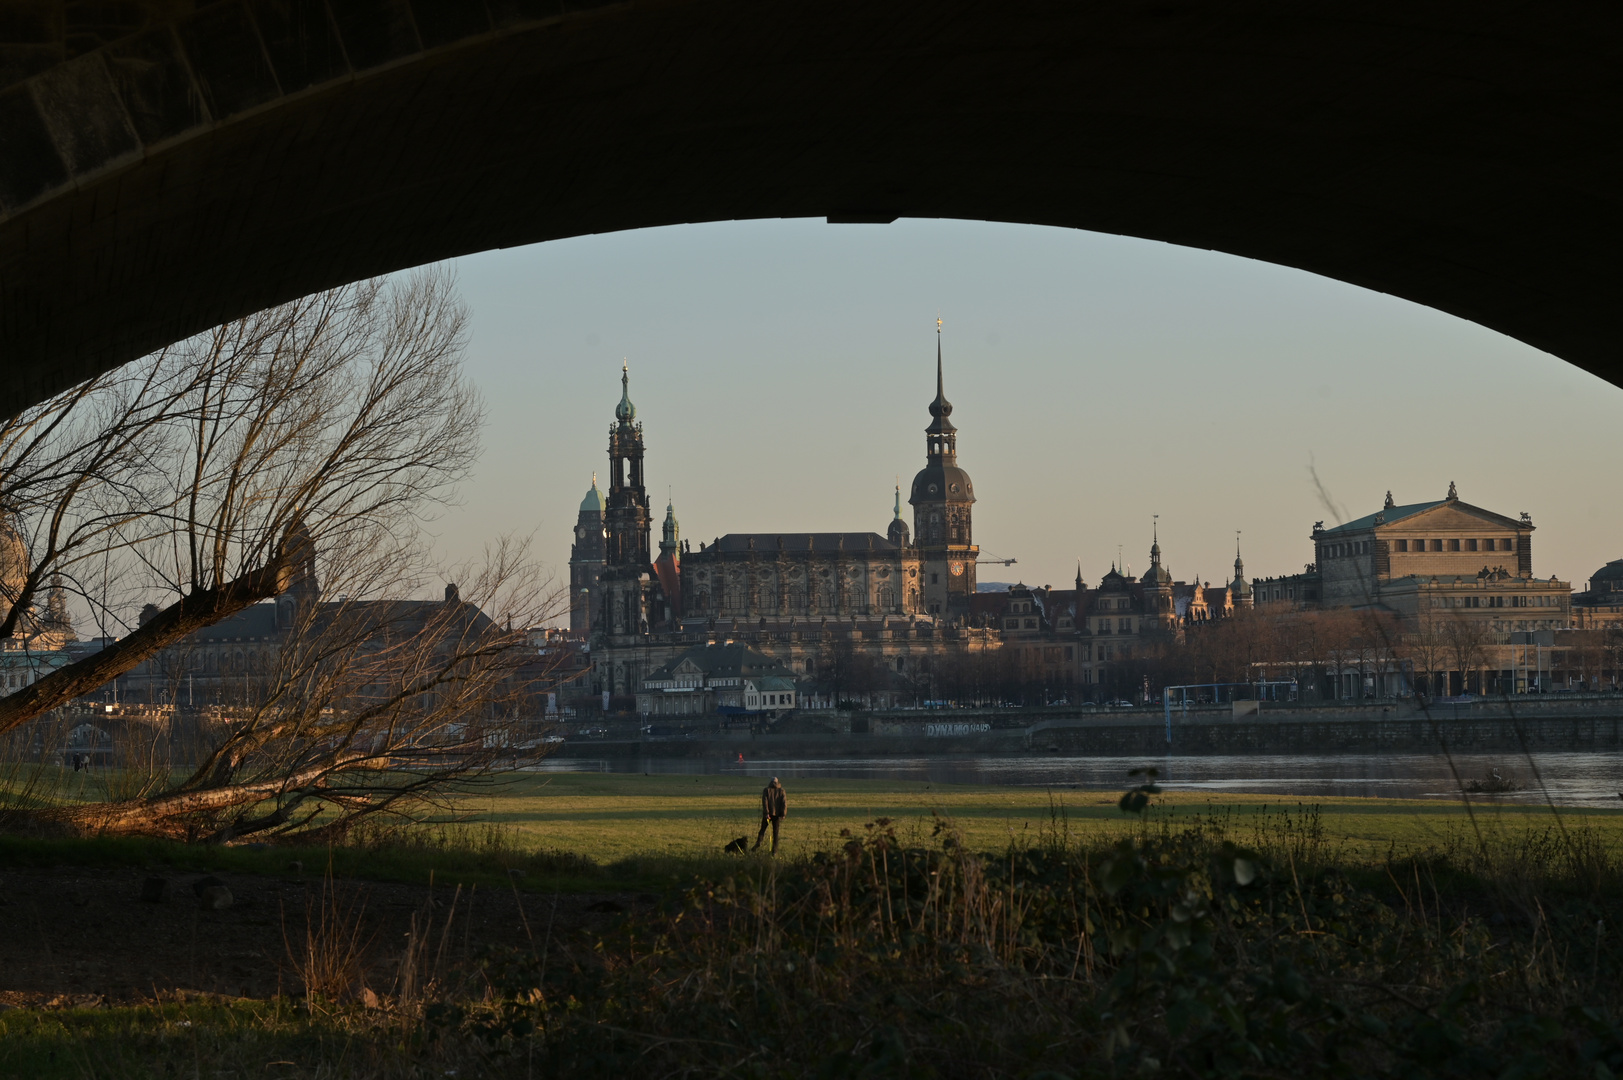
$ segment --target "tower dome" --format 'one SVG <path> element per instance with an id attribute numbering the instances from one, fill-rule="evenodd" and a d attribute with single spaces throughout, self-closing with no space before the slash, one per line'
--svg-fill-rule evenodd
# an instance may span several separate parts
<path id="1" fill-rule="evenodd" d="M 1172 584 L 1172 578 L 1170 572 L 1162 565 L 1161 550 L 1158 540 L 1158 528 L 1152 525 L 1152 547 L 1150 551 L 1151 567 L 1146 571 L 1141 580 L 1147 587 L 1160 588 L 1170 588 Z"/>
<path id="2" fill-rule="evenodd" d="M 597 476 L 594 471 L 591 486 L 582 501 L 580 507 L 580 513 L 589 513 L 593 512 L 601 514 L 607 508 L 604 495 L 597 485 Z"/>
<path id="3" fill-rule="evenodd" d="M 917 508 L 921 504 L 972 504 L 975 500 L 971 481 L 967 473 L 956 465 L 956 429 L 950 420 L 953 405 L 945 398 L 944 391 L 940 339 L 938 326 L 937 393 L 929 408 L 933 421 L 927 428 L 927 465 L 916 474 L 911 487 L 909 503 Z M 922 541 L 924 530 L 918 530 Z"/>
<path id="4" fill-rule="evenodd" d="M 1234 572 L 1230 587 L 1231 597 L 1234 607 L 1248 607 L 1252 606 L 1254 598 L 1253 588 L 1244 576 L 1244 565 L 1240 553 L 1239 538 L 1237 533 L 1236 548 L 1236 558 L 1234 562 Z"/>

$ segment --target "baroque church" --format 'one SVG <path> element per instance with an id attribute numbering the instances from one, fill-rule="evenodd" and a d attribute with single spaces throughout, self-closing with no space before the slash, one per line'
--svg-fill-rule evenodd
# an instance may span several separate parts
<path id="1" fill-rule="evenodd" d="M 856 648 L 904 676 L 931 654 L 995 635 L 971 625 L 976 587 L 972 481 L 957 461 L 957 433 L 945 393 L 938 326 L 937 384 L 926 433 L 926 462 L 911 484 L 912 529 L 903 518 L 899 485 L 892 520 L 884 532 L 728 533 L 694 547 L 681 537 L 673 505 L 667 503 L 657 553 L 652 545 L 652 512 L 645 479 L 643 429 L 629 391 L 629 368 L 622 368 L 622 394 L 609 430 L 608 491 L 600 491 L 596 478 L 581 505 L 570 559 L 571 628 L 591 641 L 596 688 L 610 697 L 635 694 L 644 678 L 696 644 L 748 643 L 802 675 L 814 671 L 820 654 L 831 648 Z"/>

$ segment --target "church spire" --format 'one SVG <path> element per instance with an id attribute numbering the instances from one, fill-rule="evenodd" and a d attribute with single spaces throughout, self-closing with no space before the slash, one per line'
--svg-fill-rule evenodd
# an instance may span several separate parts
<path id="1" fill-rule="evenodd" d="M 941 338 L 941 321 L 938 317 L 937 324 L 938 344 L 937 367 L 937 393 L 929 408 L 933 421 L 926 430 L 929 436 L 929 452 L 932 457 L 945 456 L 955 456 L 955 427 L 949 419 L 954 406 L 945 398 Z"/>
<path id="2" fill-rule="evenodd" d="M 908 547 L 910 539 L 909 527 L 902 517 L 900 506 L 900 489 L 898 476 L 895 491 L 894 517 L 887 530 L 887 538 L 898 547 Z"/>
<path id="3" fill-rule="evenodd" d="M 942 349 L 941 334 L 942 320 L 938 317 L 937 322 L 938 344 L 938 381 L 937 400 L 944 402 L 943 374 L 942 369 Z"/>
<path id="4" fill-rule="evenodd" d="M 1252 587 L 1244 578 L 1244 568 L 1240 550 L 1240 531 L 1236 529 L 1236 557 L 1234 565 L 1234 575 L 1229 587 L 1232 605 L 1237 608 L 1249 608 L 1253 606 L 1254 600 Z"/>
<path id="5" fill-rule="evenodd" d="M 622 398 L 615 410 L 616 419 L 623 423 L 628 423 L 636 418 L 636 409 L 629 397 L 629 384 L 628 361 L 623 359 L 622 372 Z"/>
<path id="6" fill-rule="evenodd" d="M 668 500 L 667 511 L 663 525 L 662 540 L 660 546 L 661 556 L 677 552 L 679 545 L 679 526 L 674 514 L 673 501 Z"/>

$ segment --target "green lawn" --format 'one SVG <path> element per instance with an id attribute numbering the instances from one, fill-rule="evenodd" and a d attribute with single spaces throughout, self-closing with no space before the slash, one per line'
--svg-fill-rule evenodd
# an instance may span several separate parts
<path id="1" fill-rule="evenodd" d="M 580 853 L 601 862 L 641 856 L 712 854 L 734 836 L 757 834 L 760 779 L 747 777 L 560 773 L 513 776 L 492 794 L 467 801 L 479 819 L 510 828 L 518 845 Z M 1118 792 L 932 784 L 924 782 L 808 779 L 788 783 L 789 809 L 783 840 L 788 855 L 836 846 L 842 828 L 858 831 L 881 816 L 893 820 L 900 837 L 927 836 L 940 816 L 951 821 L 973 848 L 997 850 L 1016 842 L 1035 841 L 1045 829 L 1065 828 L 1072 838 L 1115 836 L 1135 825 L 1117 809 Z M 1241 841 L 1260 828 L 1300 827 L 1307 807 L 1318 806 L 1317 826 L 1326 842 L 1358 856 L 1384 855 L 1393 842 L 1403 851 L 1445 846 L 1475 834 L 1463 804 L 1438 800 L 1316 799 L 1268 799 L 1254 795 L 1169 793 L 1158 796 L 1151 818 L 1172 822 L 1216 814 Z M 1476 800 L 1476 827 L 1503 840 L 1557 824 L 1549 809 Z M 1562 820 L 1569 828 L 1584 823 L 1597 829 L 1608 843 L 1623 843 L 1623 810 L 1563 810 Z"/>
<path id="2" fill-rule="evenodd" d="M 761 779 L 748 777 L 558 773 L 510 775 L 460 802 L 462 822 L 373 837 L 337 849 L 192 845 L 136 838 L 55 838 L 0 835 L 0 867 L 74 864 L 167 867 L 182 871 L 288 874 L 297 859 L 306 873 L 320 873 L 330 861 L 337 877 L 424 883 L 432 872 L 441 881 L 509 888 L 508 868 L 525 872 L 516 884 L 526 890 L 594 891 L 656 887 L 707 873 L 726 874 L 731 859 L 720 850 L 732 837 L 756 837 Z M 1157 796 L 1146 819 L 1153 828 L 1216 819 L 1231 840 L 1263 850 L 1292 849 L 1319 859 L 1369 865 L 1395 855 L 1476 852 L 1479 833 L 1495 853 L 1508 856 L 1566 828 L 1609 848 L 1623 851 L 1623 810 L 1564 810 L 1559 819 L 1546 808 L 1476 799 L 1474 822 L 1460 801 L 1337 798 L 1269 799 L 1254 795 L 1173 792 Z M 791 781 L 782 853 L 790 858 L 840 846 L 842 829 L 860 835 L 868 825 L 887 818 L 902 842 L 927 844 L 939 825 L 956 831 L 973 850 L 997 851 L 1059 837 L 1099 845 L 1141 827 L 1138 819 L 1120 813 L 1117 792 L 863 780 Z"/>

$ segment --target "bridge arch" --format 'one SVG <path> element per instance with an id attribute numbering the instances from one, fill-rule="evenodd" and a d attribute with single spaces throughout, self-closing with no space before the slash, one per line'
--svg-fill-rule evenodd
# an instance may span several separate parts
<path id="1" fill-rule="evenodd" d="M 38 0 L 0 25 L 0 342 L 11 370 L 0 408 L 12 411 L 82 378 L 224 320 L 325 286 L 471 252 L 582 234 L 695 221 L 811 216 L 846 222 L 941 216 L 1046 224 L 1146 237 L 1281 263 L 1408 298 L 1489 326 L 1618 382 L 1615 253 L 1623 240 L 1623 140 L 1618 139 L 1623 9 L 1568 0 L 1467 5 L 1391 0 L 1147 0 L 1113 5 L 1050 0 L 831 0 L 762 4 L 753 0 L 218 0 L 134 0 L 114 6 Z"/>

